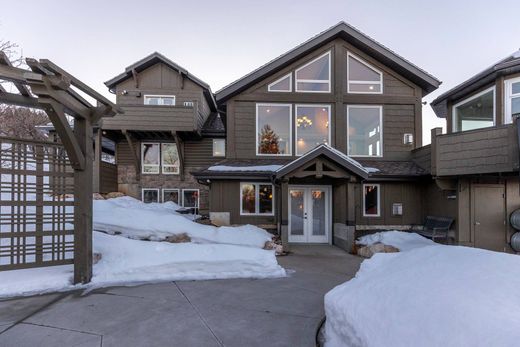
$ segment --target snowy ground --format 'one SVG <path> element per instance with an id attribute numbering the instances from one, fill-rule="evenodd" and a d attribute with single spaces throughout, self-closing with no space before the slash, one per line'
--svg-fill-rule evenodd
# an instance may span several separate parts
<path id="1" fill-rule="evenodd" d="M 172 202 L 146 204 L 136 199 L 129 197 L 122 197 L 106 200 L 95 200 L 93 211 L 94 215 L 93 226 L 94 230 L 106 232 L 112 234 L 118 234 L 136 239 L 144 239 L 157 241 L 164 240 L 167 236 L 184 233 L 188 234 L 193 242 L 202 243 L 216 243 L 240 245 L 263 248 L 266 242 L 271 240 L 272 235 L 262 229 L 252 225 L 248 225 L 237 227 L 217 227 L 199 224 L 191 221 L 189 215 L 182 215 L 174 212 L 180 207 Z"/>
<path id="2" fill-rule="evenodd" d="M 104 232 L 94 231 L 93 244 L 94 252 L 102 255 L 101 261 L 94 265 L 92 282 L 85 286 L 72 286 L 73 265 L 0 272 L 0 297 L 5 297 L 84 288 L 90 289 L 99 287 L 179 280 L 194 280 L 240 278 L 263 278 L 282 277 L 286 275 L 285 270 L 278 264 L 274 251 L 262 249 L 267 241 L 271 241 L 271 234 L 260 228 L 249 225 L 238 227 L 216 227 L 195 223 L 187 216 L 174 212 L 179 207 L 173 203 L 157 204 L 145 204 L 128 196 L 107 200 L 94 200 L 94 229 Z M 163 240 L 168 236 L 183 233 L 189 234 L 192 242 L 182 243 L 154 242 Z"/>
<path id="3" fill-rule="evenodd" d="M 417 235 L 399 232 L 391 232 L 373 236 L 372 242 L 382 241 L 402 249 L 401 253 L 380 253 L 364 261 L 355 278 L 331 290 L 325 297 L 326 324 L 325 331 L 327 347 L 346 346 L 517 346 L 520 339 L 520 257 L 513 255 L 466 247 L 437 245 L 418 239 Z"/>

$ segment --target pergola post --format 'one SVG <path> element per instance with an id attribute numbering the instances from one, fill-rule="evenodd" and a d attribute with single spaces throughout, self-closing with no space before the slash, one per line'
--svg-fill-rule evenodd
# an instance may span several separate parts
<path id="1" fill-rule="evenodd" d="M 92 275 L 92 205 L 93 183 L 93 138 L 92 127 L 88 119 L 76 119 L 74 125 L 74 134 L 79 146 L 85 157 L 84 170 L 74 169 L 74 206 L 75 228 L 75 235 L 74 240 L 75 244 L 74 251 L 74 283 L 86 283 L 90 282 Z"/>
<path id="2" fill-rule="evenodd" d="M 25 59 L 31 71 L 13 67 L 4 53 L 0 52 L 0 80 L 12 82 L 18 90 L 20 94 L 8 93 L 2 88 L 0 92 L 0 102 L 19 106 L 36 108 L 44 110 L 48 115 L 67 153 L 70 164 L 74 170 L 74 283 L 85 283 L 90 282 L 92 275 L 92 217 L 93 169 L 94 156 L 93 149 L 93 126 L 103 117 L 108 117 L 124 112 L 107 99 L 85 84 L 49 60 Z M 97 101 L 94 106 L 71 87 L 74 87 Z M 73 127 L 69 122 L 68 115 L 74 118 Z M 101 137 L 97 144 L 97 151 L 101 148 Z"/>

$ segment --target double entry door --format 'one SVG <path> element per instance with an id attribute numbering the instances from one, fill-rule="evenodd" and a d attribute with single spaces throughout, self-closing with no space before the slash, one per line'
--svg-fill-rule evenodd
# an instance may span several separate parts
<path id="1" fill-rule="evenodd" d="M 288 213 L 289 211 L 289 242 L 300 243 L 330 243 L 331 218 L 331 186 L 289 186 Z"/>

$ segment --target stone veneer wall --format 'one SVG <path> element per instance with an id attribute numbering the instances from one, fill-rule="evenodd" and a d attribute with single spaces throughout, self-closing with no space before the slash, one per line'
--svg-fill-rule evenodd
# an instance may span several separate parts
<path id="1" fill-rule="evenodd" d="M 134 165 L 130 165 L 118 164 L 118 190 L 137 199 L 141 199 L 141 189 L 146 188 L 160 189 L 159 195 L 161 199 L 162 193 L 161 189 L 178 189 L 180 190 L 179 194 L 182 194 L 182 189 L 199 189 L 199 195 L 200 213 L 208 213 L 209 207 L 208 197 L 209 195 L 209 190 L 207 186 L 199 184 L 189 172 L 198 170 L 196 168 L 185 168 L 184 180 L 182 182 L 179 175 L 147 174 L 141 174 L 139 182 L 136 178 L 135 167 Z"/>

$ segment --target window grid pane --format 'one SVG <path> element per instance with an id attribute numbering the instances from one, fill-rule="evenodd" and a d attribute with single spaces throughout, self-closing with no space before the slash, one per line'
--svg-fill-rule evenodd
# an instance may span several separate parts
<path id="1" fill-rule="evenodd" d="M 179 160 L 177 147 L 175 143 L 164 143 L 161 145 L 162 167 L 162 172 L 166 174 L 179 174 Z"/>
<path id="2" fill-rule="evenodd" d="M 296 105 L 296 154 L 301 155 L 321 144 L 330 144 L 330 133 L 329 129 L 330 125 L 330 107 L 321 105 L 304 105 L 306 106 Z"/>
<path id="3" fill-rule="evenodd" d="M 256 189 L 255 185 L 251 184 L 244 184 L 242 185 L 241 194 L 241 205 L 242 213 L 245 214 L 255 214 L 256 212 Z"/>
<path id="4" fill-rule="evenodd" d="M 375 185 L 364 185 L 364 216 L 379 216 L 379 186 Z"/>
<path id="5" fill-rule="evenodd" d="M 142 146 L 143 170 L 144 173 L 159 173 L 160 167 L 159 169 L 160 155 L 160 147 L 158 143 L 143 143 Z"/>

